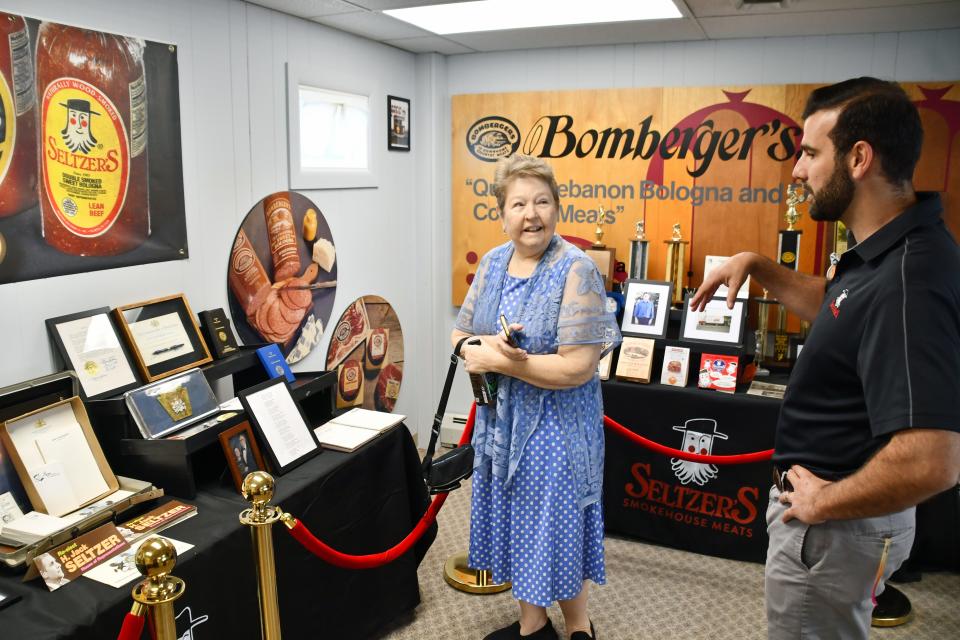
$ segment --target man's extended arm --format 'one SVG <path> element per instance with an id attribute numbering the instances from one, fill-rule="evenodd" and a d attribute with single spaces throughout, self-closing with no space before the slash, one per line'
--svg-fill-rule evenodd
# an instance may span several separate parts
<path id="1" fill-rule="evenodd" d="M 766 289 L 791 312 L 808 321 L 814 320 L 822 303 L 825 291 L 825 278 L 803 274 L 786 268 L 759 254 L 748 252 L 744 252 L 735 255 L 722 265 L 711 271 L 691 300 L 691 309 L 703 310 L 720 285 L 726 285 L 728 289 L 727 299 L 728 305 L 732 309 L 738 291 L 748 275 L 753 277 L 762 287 Z"/>

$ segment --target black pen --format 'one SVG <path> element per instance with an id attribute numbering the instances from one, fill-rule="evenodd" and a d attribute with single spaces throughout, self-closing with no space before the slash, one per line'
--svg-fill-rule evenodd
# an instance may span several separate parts
<path id="1" fill-rule="evenodd" d="M 172 345 L 172 346 L 159 349 L 152 352 L 152 355 L 159 355 L 166 352 L 173 351 L 177 350 L 184 347 L 186 345 L 183 343 Z"/>

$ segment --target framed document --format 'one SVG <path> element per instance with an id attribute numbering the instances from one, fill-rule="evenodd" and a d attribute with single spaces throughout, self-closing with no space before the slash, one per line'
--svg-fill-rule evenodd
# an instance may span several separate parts
<path id="1" fill-rule="evenodd" d="M 672 283 L 665 281 L 637 280 L 630 280 L 626 283 L 625 298 L 625 307 L 620 331 L 625 335 L 642 337 L 665 338 L 667 333 L 668 322 L 672 296 Z"/>
<path id="2" fill-rule="evenodd" d="M 135 370 L 126 346 L 120 338 L 110 316 L 109 308 L 103 307 L 45 320 L 52 343 L 62 359 L 66 368 L 75 371 L 80 384 L 83 399 L 96 399 L 119 394 L 142 384 Z"/>
<path id="3" fill-rule="evenodd" d="M 238 396 L 261 442 L 264 446 L 271 466 L 276 473 L 281 475 L 305 462 L 321 452 L 320 448 L 308 423 L 305 416 L 294 400 L 283 377 L 279 377 L 242 391 Z"/>
<path id="4" fill-rule="evenodd" d="M 244 421 L 239 424 L 220 433 L 219 438 L 222 447 L 237 491 L 241 493 L 243 481 L 248 474 L 255 471 L 266 469 L 259 449 L 257 445 L 249 422 Z"/>
<path id="5" fill-rule="evenodd" d="M 746 300 L 739 299 L 735 301 L 733 309 L 728 308 L 725 298 L 712 298 L 707 304 L 703 311 L 691 311 L 689 307 L 690 294 L 684 299 L 683 314 L 681 325 L 680 339 L 688 342 L 742 346 L 746 315 Z"/>
<path id="6" fill-rule="evenodd" d="M 120 307 L 114 310 L 115 317 L 134 356 L 143 378 L 149 382 L 210 362 L 212 358 L 201 336 L 186 298 L 181 293 L 166 297 Z"/>
<path id="7" fill-rule="evenodd" d="M 146 439 L 154 439 L 161 438 L 200 421 L 219 411 L 219 403 L 201 369 L 196 368 L 175 376 L 158 381 L 124 394 L 125 403 L 141 434 Z"/>

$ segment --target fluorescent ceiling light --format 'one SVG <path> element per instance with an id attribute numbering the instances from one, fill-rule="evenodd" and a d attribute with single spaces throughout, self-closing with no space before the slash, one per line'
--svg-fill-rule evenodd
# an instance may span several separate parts
<path id="1" fill-rule="evenodd" d="M 480 0 L 476 1 L 448 4 L 441 4 L 383 11 L 383 13 L 438 34 L 461 33 L 564 25 L 683 18 L 672 0 Z"/>

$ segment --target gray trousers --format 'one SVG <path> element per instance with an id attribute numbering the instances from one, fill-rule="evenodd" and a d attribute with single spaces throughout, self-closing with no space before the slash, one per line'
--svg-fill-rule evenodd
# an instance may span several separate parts
<path id="1" fill-rule="evenodd" d="M 771 487 L 766 517 L 769 542 L 765 570 L 765 586 L 768 638 L 772 640 L 867 639 L 873 606 L 871 596 L 882 592 L 884 583 L 909 555 L 915 533 L 915 508 L 884 516 L 855 520 L 836 520 L 817 525 L 807 525 L 794 519 L 784 525 L 782 517 L 788 506 L 778 503 L 779 491 Z M 890 542 L 885 565 L 881 568 L 883 551 L 888 538 Z M 875 587 L 879 573 L 883 577 Z"/>

